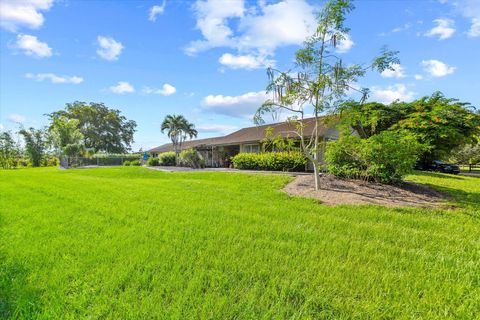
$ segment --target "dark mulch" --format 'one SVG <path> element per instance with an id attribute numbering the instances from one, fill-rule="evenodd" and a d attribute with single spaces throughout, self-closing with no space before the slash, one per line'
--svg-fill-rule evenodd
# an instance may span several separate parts
<path id="1" fill-rule="evenodd" d="M 376 204 L 390 206 L 405 206 L 426 207 L 430 208 L 435 207 L 448 207 L 444 201 L 448 199 L 447 195 L 431 188 L 425 185 L 421 185 L 413 182 L 405 182 L 400 185 L 389 185 L 378 183 L 359 180 L 347 179 L 341 179 L 331 175 L 325 174 L 320 177 L 321 189 L 315 192 L 313 176 L 299 176 L 285 187 L 284 191 L 292 195 L 313 198 L 320 200 L 324 204 L 329 205 L 352 204 Z"/>

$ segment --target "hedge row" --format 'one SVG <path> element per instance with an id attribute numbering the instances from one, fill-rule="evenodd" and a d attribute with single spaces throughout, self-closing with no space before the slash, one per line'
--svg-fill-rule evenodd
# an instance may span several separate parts
<path id="1" fill-rule="evenodd" d="M 268 153 L 262 153 L 258 154 L 252 153 L 240 153 L 231 158 L 234 168 L 248 170 L 286 171 L 305 171 L 307 161 L 301 152 L 270 152 Z"/>
<path id="2" fill-rule="evenodd" d="M 157 158 L 150 157 L 147 161 L 147 165 L 152 166 L 175 166 L 176 162 L 175 157 L 175 153 L 173 152 L 167 152 L 159 154 Z"/>

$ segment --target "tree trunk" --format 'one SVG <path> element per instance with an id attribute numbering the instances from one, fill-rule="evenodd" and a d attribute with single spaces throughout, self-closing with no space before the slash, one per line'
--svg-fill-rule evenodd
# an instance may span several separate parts
<path id="1" fill-rule="evenodd" d="M 320 187 L 320 180 L 319 171 L 317 166 L 318 165 L 314 163 L 314 178 L 315 186 L 315 190 L 318 191 Z"/>

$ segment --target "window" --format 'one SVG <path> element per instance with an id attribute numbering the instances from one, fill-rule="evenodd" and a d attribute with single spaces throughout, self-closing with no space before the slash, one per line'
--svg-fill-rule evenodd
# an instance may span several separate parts
<path id="1" fill-rule="evenodd" d="M 244 145 L 243 148 L 243 152 L 248 153 L 259 153 L 260 149 L 260 146 L 257 144 L 250 144 L 248 145 Z"/>

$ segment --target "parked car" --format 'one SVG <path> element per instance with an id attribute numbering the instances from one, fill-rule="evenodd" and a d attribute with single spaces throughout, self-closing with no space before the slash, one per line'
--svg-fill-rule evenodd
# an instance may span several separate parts
<path id="1" fill-rule="evenodd" d="M 458 165 L 446 163 L 442 161 L 438 160 L 433 160 L 432 162 L 426 163 L 422 163 L 418 162 L 414 169 L 428 171 L 433 171 L 452 174 L 458 174 L 460 173 L 460 169 Z"/>

